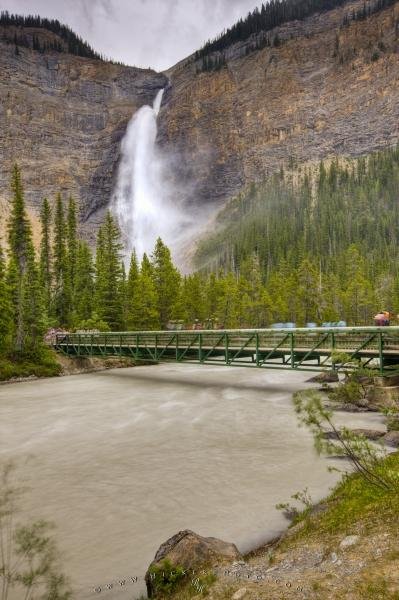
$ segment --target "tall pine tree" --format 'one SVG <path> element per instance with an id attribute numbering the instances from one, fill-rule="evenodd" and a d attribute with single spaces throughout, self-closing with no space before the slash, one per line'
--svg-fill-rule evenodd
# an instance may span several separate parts
<path id="1" fill-rule="evenodd" d="M 85 241 L 78 242 L 76 266 L 75 281 L 75 305 L 74 324 L 79 327 L 81 322 L 89 320 L 92 315 L 94 307 L 94 268 L 92 256 L 89 246 Z"/>
<path id="2" fill-rule="evenodd" d="M 54 311 L 58 324 L 62 326 L 66 326 L 70 325 L 71 294 L 66 246 L 66 226 L 62 199 L 59 193 L 56 199 L 56 204 L 54 226 L 54 248 L 53 252 L 54 260 Z"/>
<path id="3" fill-rule="evenodd" d="M 95 310 L 99 317 L 108 324 L 111 330 L 121 330 L 123 327 L 123 311 L 122 292 L 121 245 L 119 239 L 120 235 L 118 229 L 110 212 L 108 210 L 104 224 L 100 228 L 98 233 L 96 259 L 96 275 Z"/>
<path id="4" fill-rule="evenodd" d="M 51 209 L 48 201 L 45 197 L 43 201 L 40 217 L 41 221 L 41 234 L 40 257 L 40 282 L 42 290 L 46 314 L 49 316 L 51 312 L 52 290 L 52 280 L 51 235 Z"/>
<path id="5" fill-rule="evenodd" d="M 19 353 L 38 350 L 41 345 L 44 326 L 43 317 L 43 303 L 40 285 L 39 272 L 36 264 L 32 238 L 31 227 L 27 217 L 25 209 L 24 194 L 19 166 L 15 165 L 13 169 L 12 180 L 12 190 L 13 194 L 11 214 L 8 227 L 8 239 L 10 256 L 8 278 L 11 296 L 14 307 L 14 323 L 13 348 Z"/>
<path id="6" fill-rule="evenodd" d="M 71 312 L 73 312 L 75 308 L 76 281 L 77 259 L 78 245 L 76 205 L 74 199 L 70 196 L 68 203 L 66 239 L 66 264 L 71 304 L 70 307 Z"/>
<path id="7" fill-rule="evenodd" d="M 158 310 L 158 301 L 156 289 L 153 278 L 153 268 L 146 254 L 144 254 L 139 275 L 133 293 L 133 300 L 129 323 L 131 324 L 131 328 L 135 330 L 156 330 L 160 328 L 160 318 Z"/>
<path id="8" fill-rule="evenodd" d="M 10 299 L 10 294 L 6 279 L 5 266 L 2 249 L 0 246 L 0 355 L 4 355 L 10 348 L 12 328 L 12 309 Z"/>
<path id="9" fill-rule="evenodd" d="M 179 291 L 181 280 L 179 273 L 173 264 L 170 251 L 160 238 L 158 237 L 152 257 L 153 271 L 153 276 L 158 299 L 158 310 L 160 318 L 161 327 L 163 328 L 172 320 L 181 317 L 177 313 L 177 309 L 180 305 Z"/>
<path id="10" fill-rule="evenodd" d="M 139 275 L 139 271 L 136 253 L 137 252 L 133 251 L 131 257 L 126 288 L 126 325 L 128 329 L 135 329 L 135 306 L 134 306 L 136 299 L 136 289 L 138 282 Z"/>

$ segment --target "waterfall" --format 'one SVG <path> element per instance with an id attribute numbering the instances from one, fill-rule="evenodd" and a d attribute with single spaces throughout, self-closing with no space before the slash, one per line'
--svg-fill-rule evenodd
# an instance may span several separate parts
<path id="1" fill-rule="evenodd" d="M 157 118 L 161 105 L 164 90 L 160 90 L 157 94 L 152 106 L 146 105 L 140 108 L 131 118 L 121 145 L 121 155 L 116 184 L 112 197 L 111 208 L 117 219 L 122 237 L 126 267 L 134 248 L 140 261 L 143 253 L 152 254 L 157 237 L 161 237 L 171 250 L 175 264 L 185 273 L 191 270 L 191 257 L 195 242 L 201 232 L 208 229 L 208 223 L 214 213 L 214 206 L 193 205 L 192 198 L 196 196 L 193 182 L 176 180 L 177 165 L 183 158 L 169 149 L 167 155 L 156 145 L 157 129 Z"/>
<path id="2" fill-rule="evenodd" d="M 120 228 L 127 262 L 134 248 L 140 261 L 144 251 L 148 254 L 152 252 L 156 239 L 160 236 L 166 244 L 173 246 L 182 224 L 181 212 L 171 200 L 171 195 L 165 180 L 165 167 L 156 144 L 157 128 L 157 116 L 159 112 L 164 90 L 160 90 L 157 94 L 152 106 L 146 105 L 142 107 L 133 115 L 121 144 L 121 156 L 116 185 L 112 200 L 112 206 Z"/>

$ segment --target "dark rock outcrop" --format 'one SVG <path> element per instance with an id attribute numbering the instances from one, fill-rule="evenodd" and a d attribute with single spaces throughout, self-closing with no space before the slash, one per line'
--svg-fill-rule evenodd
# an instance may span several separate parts
<path id="1" fill-rule="evenodd" d="M 361 428 L 349 430 L 355 435 L 362 436 L 371 441 L 375 441 L 382 438 L 386 433 L 385 431 L 369 429 Z M 332 431 L 326 431 L 323 436 L 325 439 L 332 440 L 337 440 L 338 438 L 336 432 Z"/>
<path id="2" fill-rule="evenodd" d="M 338 371 L 326 371 L 321 373 L 320 373 L 313 377 L 306 381 L 313 383 L 334 383 L 339 381 Z"/>

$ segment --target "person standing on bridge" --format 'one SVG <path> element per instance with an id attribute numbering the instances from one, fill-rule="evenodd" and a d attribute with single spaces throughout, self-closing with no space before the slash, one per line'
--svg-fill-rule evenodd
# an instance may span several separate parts
<path id="1" fill-rule="evenodd" d="M 390 313 L 387 311 L 380 311 L 376 316 L 375 314 L 374 321 L 376 326 L 389 326 L 390 324 Z"/>

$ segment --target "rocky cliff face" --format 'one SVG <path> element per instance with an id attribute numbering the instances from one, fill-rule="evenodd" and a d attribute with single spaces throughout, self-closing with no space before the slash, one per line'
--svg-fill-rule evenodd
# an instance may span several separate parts
<path id="1" fill-rule="evenodd" d="M 270 33 L 271 41 L 277 33 L 282 44 L 247 54 L 245 42 L 229 48 L 227 66 L 218 71 L 196 74 L 197 65 L 191 59 L 181 63 L 169 72 L 171 83 L 165 98 L 161 115 L 160 142 L 168 149 L 184 157 L 178 177 L 196 182 L 196 202 L 223 200 L 235 193 L 246 183 L 258 180 L 284 166 L 340 155 L 358 156 L 395 143 L 399 140 L 399 3 L 362 21 L 352 21 L 343 28 L 344 17 L 363 5 L 363 1 L 349 3 L 342 8 L 298 22 L 292 22 Z"/>
<path id="2" fill-rule="evenodd" d="M 43 54 L 20 46 L 17 55 L 14 45 L 5 42 L 0 30 L 0 212 L 7 213 L 10 194 L 9 182 L 12 165 L 17 160 L 22 169 L 28 206 L 37 214 L 44 195 L 53 200 L 56 193 L 71 194 L 79 201 L 81 219 L 85 232 L 90 239 L 110 199 L 119 155 L 119 145 L 132 114 L 143 104 L 151 103 L 157 92 L 166 82 L 166 77 L 153 71 L 127 67 L 55 52 Z M 46 35 L 40 29 L 36 35 Z"/>
<path id="3" fill-rule="evenodd" d="M 278 34 L 280 45 L 248 53 L 248 46 L 253 40 L 230 47 L 227 52 L 227 65 L 218 71 L 197 73 L 198 66 L 191 57 L 164 74 L 53 52 L 44 54 L 22 47 L 17 55 L 0 30 L 0 213 L 8 210 L 10 169 L 16 159 L 22 167 L 28 204 L 36 213 L 44 195 L 52 199 L 59 190 L 66 195 L 73 194 L 79 201 L 83 232 L 91 239 L 110 199 L 119 156 L 119 145 L 131 115 L 142 105 L 151 102 L 160 88 L 168 85 L 160 114 L 159 143 L 171 159 L 171 178 L 191 191 L 185 201 L 198 204 L 208 202 L 222 203 L 249 182 L 258 180 L 285 165 L 290 166 L 337 155 L 356 156 L 396 143 L 399 139 L 399 3 L 362 21 L 352 21 L 343 27 L 344 17 L 363 4 L 363 0 L 356 0 L 339 9 L 298 22 L 292 22 L 270 33 L 271 40 Z M 37 29 L 36 35 L 54 35 Z"/>

